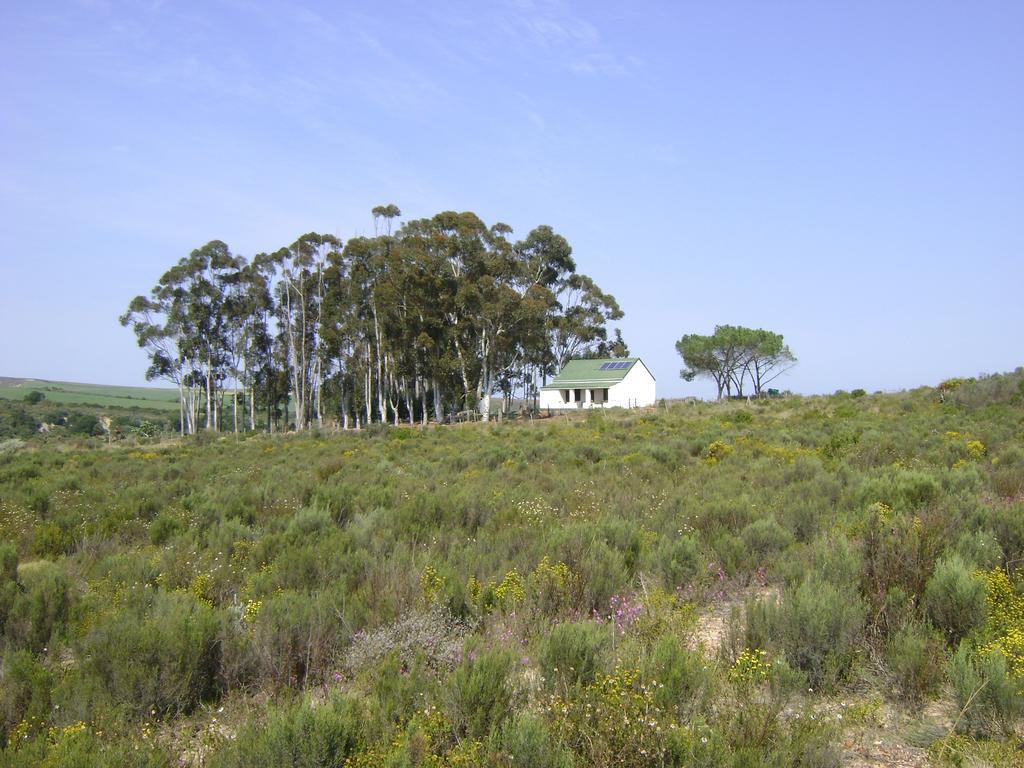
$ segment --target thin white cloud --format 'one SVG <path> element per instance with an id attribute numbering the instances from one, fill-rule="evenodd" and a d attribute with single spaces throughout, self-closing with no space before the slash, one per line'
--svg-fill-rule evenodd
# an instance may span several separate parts
<path id="1" fill-rule="evenodd" d="M 560 0 L 510 0 L 498 15 L 497 24 L 507 41 L 524 48 L 541 48 L 562 60 L 564 67 L 575 74 L 624 77 L 635 73 L 640 60 L 634 56 L 620 56 L 595 22 L 574 11 L 569 4 Z"/>

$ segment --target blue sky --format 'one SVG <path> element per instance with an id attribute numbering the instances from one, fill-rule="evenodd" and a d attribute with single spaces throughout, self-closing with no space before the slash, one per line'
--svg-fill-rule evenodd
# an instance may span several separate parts
<path id="1" fill-rule="evenodd" d="M 709 394 L 708 386 L 679 381 L 674 341 L 687 332 L 710 332 L 717 322 L 764 327 L 783 333 L 801 362 L 780 384 L 799 392 L 906 388 L 952 376 L 1009 370 L 1024 362 L 1024 4 L 1017 2 L 455 2 L 327 3 L 235 0 L 194 2 L 53 2 L 5 2 L 0 9 L 0 375 L 129 384 L 141 383 L 146 360 L 116 319 L 133 295 L 146 292 L 169 265 L 209 239 L 223 239 L 242 255 L 273 249 L 312 229 L 347 237 L 372 231 L 371 206 L 394 201 L 410 219 L 454 208 L 510 224 L 519 236 L 545 222 L 569 239 L 579 267 L 619 299 L 626 340 L 658 377 L 660 395 Z"/>

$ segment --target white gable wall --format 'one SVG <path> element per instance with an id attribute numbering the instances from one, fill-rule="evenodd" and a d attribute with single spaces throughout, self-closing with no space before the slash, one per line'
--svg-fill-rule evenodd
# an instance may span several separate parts
<path id="1" fill-rule="evenodd" d="M 645 407 L 654 405 L 656 398 L 655 380 L 642 362 L 638 360 L 632 367 L 622 381 L 609 388 L 609 400 L 608 407 Z"/>
<path id="2" fill-rule="evenodd" d="M 627 408 L 644 407 L 654 405 L 656 399 L 655 380 L 641 361 L 637 361 L 622 380 L 608 386 L 608 402 L 603 404 L 589 402 L 589 393 L 585 391 L 580 392 L 584 403 L 564 402 L 560 390 L 540 390 L 539 407 L 543 409 L 571 409 L 595 407 L 620 407 Z"/>

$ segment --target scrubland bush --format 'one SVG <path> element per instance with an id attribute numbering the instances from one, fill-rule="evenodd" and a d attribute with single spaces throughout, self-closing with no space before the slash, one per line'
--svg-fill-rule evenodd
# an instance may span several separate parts
<path id="1" fill-rule="evenodd" d="M 20 739 L 9 746 L 6 752 L 4 765 L 10 768 L 170 768 L 173 764 L 171 757 L 166 751 L 142 738 L 113 738 L 78 721 L 59 728 L 51 728 L 44 734 L 32 739 Z"/>
<path id="2" fill-rule="evenodd" d="M 17 580 L 17 571 L 18 557 L 16 549 L 12 544 L 0 544 L 0 637 L 2 637 L 9 613 L 20 592 Z"/>
<path id="3" fill-rule="evenodd" d="M 576 568 L 583 582 L 583 609 L 588 613 L 606 606 L 610 598 L 628 582 L 627 570 L 621 554 L 602 541 L 594 541 Z"/>
<path id="4" fill-rule="evenodd" d="M 785 398 L 742 408 L 727 404 L 456 429 L 373 428 L 360 433 L 220 439 L 215 434 L 163 446 L 31 446 L 0 458 L 0 717 L 17 742 L 0 754 L 0 765 L 90 764 L 163 765 L 197 754 L 209 765 L 482 766 L 835 765 L 844 721 L 823 725 L 820 691 L 843 698 L 877 685 L 914 707 L 941 689 L 942 663 L 965 712 L 960 729 L 992 737 L 1021 727 L 1017 667 L 1024 668 L 1024 610 L 1012 570 L 1024 557 L 1024 511 L 1016 478 L 1024 456 L 1017 388 L 984 380 L 948 391 L 943 405 L 933 389 L 869 398 Z M 743 598 L 768 594 L 737 612 L 716 661 L 717 621 Z M 223 704 L 236 739 L 219 739 L 211 717 Z"/>
<path id="5" fill-rule="evenodd" d="M 1003 558 L 1002 548 L 992 532 L 985 529 L 980 529 L 973 531 L 967 531 L 960 535 L 955 546 L 955 551 L 965 562 L 976 564 L 979 568 L 988 569 L 998 566 Z"/>
<path id="6" fill-rule="evenodd" d="M 548 684 L 557 690 L 563 690 L 570 687 L 591 684 L 600 666 L 601 655 L 610 638 L 608 630 L 593 622 L 584 622 L 559 624 L 553 628 L 548 636 L 542 643 L 538 660 L 541 672 Z"/>
<path id="7" fill-rule="evenodd" d="M 951 659 L 948 672 L 953 689 L 957 706 L 963 713 L 957 727 L 965 732 L 984 737 L 998 737 L 1012 735 L 1024 711 L 1024 687 L 1019 679 L 1012 676 L 1006 659 L 1000 652 L 976 653 L 966 643 L 962 643 Z"/>
<path id="8" fill-rule="evenodd" d="M 575 764 L 571 754 L 555 741 L 545 720 L 535 714 L 523 713 L 505 722 L 499 732 L 496 742 L 497 751 L 495 765 L 505 768 L 516 766 L 529 766 L 533 768 L 572 768 Z"/>
<path id="9" fill-rule="evenodd" d="M 251 620 L 251 651 L 254 657 L 258 677 L 278 687 L 287 686 L 304 687 L 308 681 L 321 679 L 347 639 L 342 621 L 344 614 L 339 615 L 340 607 L 333 593 L 325 592 L 309 595 L 302 592 L 281 590 L 261 600 L 258 612 Z"/>
<path id="10" fill-rule="evenodd" d="M 149 530 L 151 543 L 158 546 L 165 544 L 173 537 L 181 532 L 185 529 L 185 525 L 180 521 L 168 513 L 164 512 L 157 515 L 151 522 Z"/>
<path id="11" fill-rule="evenodd" d="M 991 485 L 994 492 L 1005 499 L 1017 499 L 1024 495 L 1024 462 L 1012 465 L 999 465 L 991 476 Z"/>
<path id="12" fill-rule="evenodd" d="M 0 744 L 6 744 L 13 730 L 20 725 L 24 736 L 33 736 L 44 728 L 50 714 L 52 677 L 45 667 L 38 663 L 30 652 L 22 650 L 7 652 L 0 661 Z"/>
<path id="13" fill-rule="evenodd" d="M 914 703 L 929 696 L 938 688 L 943 678 L 943 666 L 940 662 L 945 650 L 943 636 L 928 626 L 909 624 L 890 636 L 885 646 L 885 658 L 887 666 L 902 697 Z"/>
<path id="14" fill-rule="evenodd" d="M 877 503 L 870 506 L 863 522 L 862 545 L 864 560 L 862 591 L 876 609 L 882 606 L 889 591 L 897 586 L 909 595 L 921 595 L 933 573 L 935 564 L 948 539 L 941 517 L 898 513 L 884 503 Z"/>
<path id="15" fill-rule="evenodd" d="M 660 541 L 655 556 L 655 561 L 664 581 L 666 587 L 670 589 L 690 584 L 702 569 L 702 560 L 697 542 L 691 536 L 683 536 L 676 539 L 665 537 Z"/>
<path id="16" fill-rule="evenodd" d="M 278 768 L 344 768 L 347 759 L 361 746 L 358 740 L 361 732 L 360 711 L 355 702 L 341 695 L 335 695 L 314 706 L 304 701 L 272 706 L 264 722 L 252 722 L 241 729 L 235 737 L 222 748 L 214 752 L 208 764 L 212 768 L 249 768 L 253 766 L 274 766 Z"/>
<path id="17" fill-rule="evenodd" d="M 485 738 L 494 730 L 499 728 L 513 709 L 517 694 L 516 687 L 511 677 L 514 664 L 512 655 L 505 650 L 470 650 L 463 661 L 450 675 L 445 693 L 446 708 L 456 732 L 462 737 L 477 740 Z"/>
<path id="18" fill-rule="evenodd" d="M 83 640 L 81 650 L 83 670 L 101 684 L 109 702 L 124 706 L 136 715 L 166 717 L 190 713 L 198 704 L 216 695 L 220 656 L 218 637 L 218 617 L 208 605 L 190 595 L 182 593 L 156 593 L 146 613 L 125 612 L 100 624 Z"/>
<path id="19" fill-rule="evenodd" d="M 353 672 L 376 664 L 393 654 L 404 668 L 409 668 L 419 655 L 427 665 L 436 670 L 452 669 L 461 659 L 463 640 L 469 629 L 444 609 L 436 607 L 429 611 L 412 613 L 391 624 L 370 632 L 361 632 L 354 637 L 345 657 L 346 666 Z"/>
<path id="20" fill-rule="evenodd" d="M 792 666 L 806 673 L 811 686 L 831 688 L 847 677 L 856 658 L 868 609 L 857 593 L 848 588 L 842 589 L 815 577 L 809 577 L 793 589 L 787 591 L 779 602 L 755 601 L 747 604 L 747 647 L 778 646 Z"/>
<path id="21" fill-rule="evenodd" d="M 12 647 L 27 649 L 37 653 L 49 645 L 52 637 L 64 628 L 68 620 L 72 603 L 70 583 L 60 566 L 42 562 L 24 577 L 25 589 L 14 598 L 8 613 L 4 631 Z"/>
<path id="22" fill-rule="evenodd" d="M 761 558 L 774 554 L 784 549 L 792 543 L 794 537 L 778 523 L 774 517 L 766 517 L 753 522 L 746 526 L 741 532 L 741 536 L 749 552 Z"/>
<path id="23" fill-rule="evenodd" d="M 985 621 L 985 582 L 973 574 L 973 569 L 956 553 L 937 562 L 933 577 L 927 583 L 924 595 L 925 609 L 935 626 L 944 632 L 951 645 L 955 645 L 973 629 L 980 626 Z"/>
<path id="24" fill-rule="evenodd" d="M 674 713 L 680 720 L 685 721 L 706 711 L 715 694 L 717 682 L 715 671 L 709 665 L 703 653 L 689 649 L 680 638 L 672 635 L 666 635 L 659 638 L 642 668 L 643 678 L 657 681 L 658 686 L 654 698 L 656 704 L 664 710 Z"/>

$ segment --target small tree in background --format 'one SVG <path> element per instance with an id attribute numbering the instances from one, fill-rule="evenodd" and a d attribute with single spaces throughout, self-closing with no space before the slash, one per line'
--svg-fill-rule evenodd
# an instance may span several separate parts
<path id="1" fill-rule="evenodd" d="M 688 334 L 682 337 L 675 345 L 686 366 L 681 372 L 681 377 L 688 382 L 698 377 L 708 377 L 715 381 L 719 400 L 723 396 L 744 395 L 744 388 L 748 381 L 756 397 L 764 394 L 767 385 L 794 366 L 798 361 L 780 334 L 762 329 L 723 325 L 715 327 L 713 335 Z"/>

